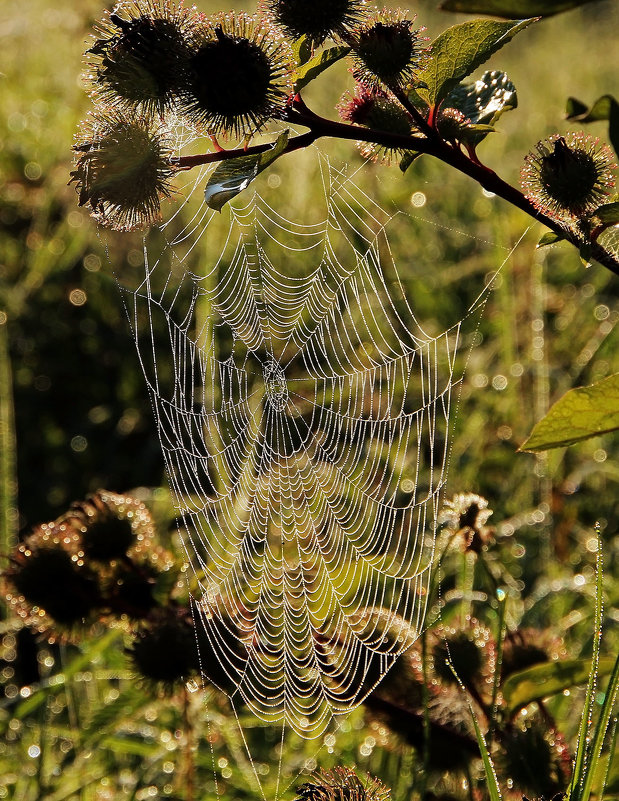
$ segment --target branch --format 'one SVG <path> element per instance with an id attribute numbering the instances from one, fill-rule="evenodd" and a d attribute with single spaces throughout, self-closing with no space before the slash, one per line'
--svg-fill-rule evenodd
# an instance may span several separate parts
<path id="1" fill-rule="evenodd" d="M 492 170 L 485 166 L 468 158 L 463 152 L 445 145 L 440 147 L 437 157 L 441 160 L 477 181 L 482 187 L 507 201 L 547 227 L 580 249 L 582 245 L 589 244 L 591 251 L 591 257 L 619 277 L 619 259 L 596 242 L 590 242 L 571 227 L 541 212 L 521 191 L 507 183 Z"/>
<path id="2" fill-rule="evenodd" d="M 172 157 L 169 164 L 178 171 L 187 170 L 197 166 L 263 153 L 272 148 L 272 143 L 263 143 L 263 144 L 229 150 L 221 149 L 209 153 L 186 156 Z M 312 144 L 319 137 L 313 131 L 292 138 L 283 152 L 286 153 L 305 148 Z"/>
<path id="3" fill-rule="evenodd" d="M 405 92 L 400 88 L 390 86 L 390 90 L 412 118 L 417 128 L 427 136 L 431 138 L 437 137 L 437 133 L 425 118 L 409 99 Z"/>
<path id="4" fill-rule="evenodd" d="M 483 188 L 502 198 L 548 228 L 579 249 L 586 244 L 590 249 L 591 257 L 619 277 L 619 259 L 595 241 L 591 242 L 570 226 L 543 213 L 518 189 L 507 183 L 492 170 L 445 141 L 421 118 L 429 135 L 402 135 L 331 120 L 319 116 L 307 107 L 297 94 L 281 117 L 283 121 L 309 128 L 309 132 L 291 138 L 282 154 L 292 152 L 306 147 L 323 137 L 365 142 L 402 150 L 429 154 L 472 178 Z M 196 166 L 265 152 L 273 146 L 270 142 L 245 148 L 217 151 L 205 154 L 177 157 L 170 160 L 171 165 L 178 170 L 186 170 Z M 408 100 L 398 96 L 398 100 L 403 103 L 411 115 L 415 112 L 415 123 L 421 127 L 417 117 L 422 117 Z"/>

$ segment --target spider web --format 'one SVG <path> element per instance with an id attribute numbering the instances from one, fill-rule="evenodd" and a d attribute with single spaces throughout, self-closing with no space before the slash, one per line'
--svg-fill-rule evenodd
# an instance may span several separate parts
<path id="1" fill-rule="evenodd" d="M 203 205 L 180 233 L 161 246 L 144 247 L 144 278 L 135 289 L 124 289 L 134 339 L 148 387 L 192 577 L 192 603 L 203 674 L 238 704 L 245 705 L 266 723 L 280 722 L 305 738 L 322 734 L 334 715 L 345 714 L 360 703 L 422 631 L 433 561 L 436 521 L 448 465 L 450 418 L 461 376 L 456 359 L 463 320 L 441 332 L 429 333 L 418 321 L 398 275 L 386 230 L 392 218 L 349 179 L 322 159 L 325 212 L 318 223 L 301 225 L 285 218 L 257 194 L 239 197 L 224 220 Z M 199 276 L 186 270 L 187 257 L 199 241 L 209 253 Z M 154 334 L 163 326 L 169 337 L 163 347 Z"/>

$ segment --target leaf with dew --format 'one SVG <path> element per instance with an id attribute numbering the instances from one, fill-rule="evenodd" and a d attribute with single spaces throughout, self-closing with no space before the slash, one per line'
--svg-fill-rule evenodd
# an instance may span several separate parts
<path id="1" fill-rule="evenodd" d="M 289 133 L 286 129 L 278 138 L 273 146 L 268 150 L 260 154 L 243 156 L 221 162 L 209 178 L 204 191 L 205 201 L 210 208 L 221 211 L 224 205 L 249 186 L 256 177 L 282 155 L 288 145 Z"/>
<path id="2" fill-rule="evenodd" d="M 427 64 L 417 77 L 428 88 L 418 87 L 418 95 L 433 108 L 441 103 L 459 83 L 510 41 L 515 36 L 537 19 L 531 18 L 518 21 L 503 22 L 488 20 L 476 20 L 453 26 L 442 33 L 431 45 Z"/>

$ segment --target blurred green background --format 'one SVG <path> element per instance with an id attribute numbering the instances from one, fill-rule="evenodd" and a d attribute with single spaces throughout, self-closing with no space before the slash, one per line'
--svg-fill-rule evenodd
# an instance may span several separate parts
<path id="1" fill-rule="evenodd" d="M 473 491 L 489 498 L 501 548 L 496 557 L 508 567 L 522 595 L 520 615 L 535 606 L 534 623 L 554 626 L 570 636 L 575 655 L 586 654 L 591 641 L 591 541 L 594 523 L 599 522 L 605 544 L 608 642 L 617 643 L 619 468 L 616 436 L 610 435 L 545 455 L 519 454 L 516 449 L 552 402 L 573 386 L 586 384 L 619 370 L 617 279 L 597 265 L 584 269 L 575 250 L 565 246 L 535 251 L 541 231 L 530 219 L 443 165 L 423 157 L 403 177 L 397 168 L 363 166 L 354 181 L 386 210 L 404 210 L 412 219 L 390 233 L 394 256 L 420 319 L 442 325 L 459 319 L 522 235 L 522 240 L 501 271 L 477 332 L 471 331 L 465 345 L 473 345 L 457 420 L 449 478 L 450 492 Z M 82 57 L 93 23 L 104 7 L 93 0 L 31 0 L 0 5 L 0 353 L 4 412 L 12 374 L 17 464 L 18 510 L 11 519 L 19 531 L 60 514 L 70 502 L 100 487 L 123 492 L 139 487 L 142 498 L 164 497 L 166 484 L 155 426 L 112 268 L 129 284 L 142 264 L 141 236 L 100 234 L 68 183 L 75 131 L 90 106 L 81 81 Z M 617 92 L 619 5 L 607 0 L 546 20 L 523 33 L 484 67 L 506 70 L 518 89 L 519 109 L 502 117 L 499 128 L 480 148 L 480 157 L 511 183 L 517 183 L 522 158 L 543 136 L 575 129 L 562 119 L 569 94 L 589 103 L 602 94 Z M 259 192 L 281 204 L 291 218 L 310 223 L 321 204 L 315 154 L 289 155 L 255 183 Z M 321 113 L 334 115 L 333 106 L 353 81 L 342 64 L 308 89 L 306 102 Z M 424 0 L 413 7 L 431 37 L 465 17 L 437 12 L 433 1 Z M 371 768 L 372 746 L 365 758 L 358 714 L 338 748 Z M 351 172 L 363 163 L 351 143 L 324 142 L 318 145 L 336 165 L 347 163 Z M 236 741 L 236 756 L 245 767 L 234 775 L 242 787 L 244 771 L 251 772 Z M 5 429 L 3 465 L 11 467 L 10 433 Z M 200 245 L 188 268 L 200 273 Z M 600 122 L 588 131 L 606 139 L 606 127 Z M 201 11 L 225 10 L 219 4 L 202 2 Z"/>
<path id="2" fill-rule="evenodd" d="M 1 81 L 0 160 L 3 188 L 0 210 L 0 288 L 14 381 L 18 460 L 20 529 L 58 514 L 70 500 L 102 485 L 117 490 L 162 484 L 162 464 L 143 382 L 132 353 L 124 313 L 104 248 L 112 248 L 112 263 L 124 276 L 141 264 L 141 237 L 100 235 L 85 209 L 78 209 L 73 189 L 67 186 L 74 133 L 90 106 L 80 80 L 85 43 L 101 5 L 90 1 L 75 5 L 34 0 L 21 8 L 6 3 L 0 13 L 3 56 Z M 541 482 L 532 477 L 544 458 L 515 454 L 515 449 L 550 402 L 572 386 L 612 373 L 616 342 L 612 276 L 596 266 L 586 272 L 568 247 L 535 253 L 532 245 L 541 231 L 534 226 L 503 271 L 482 326 L 483 343 L 473 351 L 450 477 L 453 489 L 477 489 L 513 515 L 536 502 Z M 387 209 L 404 209 L 418 218 L 413 237 L 393 231 L 392 242 L 401 273 L 409 280 L 421 319 L 455 320 L 532 221 L 500 200 L 485 197 L 472 181 L 429 159 L 422 159 L 403 178 L 396 168 L 366 167 L 358 175 L 359 186 Z M 523 33 L 487 65 L 507 71 L 519 90 L 519 108 L 501 119 L 500 130 L 481 146 L 481 157 L 510 182 L 517 182 L 522 157 L 542 136 L 571 129 L 562 119 L 566 97 L 571 94 L 589 102 L 612 89 L 617 67 L 615 40 L 619 12 L 614 2 L 602 2 L 547 20 Z M 313 219 L 319 191 L 313 154 L 289 156 L 275 167 L 282 184 L 272 191 L 265 175 L 256 186 L 263 194 L 276 193 L 293 219 Z M 594 482 L 596 499 L 583 525 L 600 515 L 597 497 L 606 481 L 617 482 L 616 465 L 600 457 L 606 443 L 598 441 L 551 458 L 545 473 L 557 488 L 572 474 L 571 485 Z M 344 65 L 310 87 L 306 99 L 313 108 L 333 115 L 333 105 L 351 81 Z M 429 1 L 414 8 L 430 37 L 465 17 L 437 12 Z M 321 142 L 319 147 L 338 163 L 361 164 L 361 159 L 349 143 Z M 422 192 L 426 201 L 420 209 L 410 202 L 414 192 Z M 505 387 L 497 390 L 497 375 L 508 379 Z M 599 123 L 591 132 L 605 136 L 604 125 Z M 221 10 L 214 4 L 203 4 L 204 11 Z M 588 453 L 589 463 L 575 466 Z"/>

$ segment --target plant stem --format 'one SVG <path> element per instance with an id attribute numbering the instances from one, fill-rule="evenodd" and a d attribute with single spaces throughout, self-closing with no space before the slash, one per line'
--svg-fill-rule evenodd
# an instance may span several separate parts
<path id="1" fill-rule="evenodd" d="M 423 130 L 428 135 L 402 135 L 335 121 L 321 117 L 308 108 L 300 96 L 296 95 L 281 117 L 283 121 L 309 128 L 308 132 L 291 138 L 283 153 L 289 153 L 313 144 L 317 139 L 325 137 L 371 143 L 402 150 L 429 154 L 475 180 L 482 188 L 504 199 L 578 248 L 586 244 L 590 249 L 591 257 L 619 277 L 619 259 L 596 242 L 589 242 L 573 227 L 543 213 L 518 189 L 510 185 L 476 158 L 472 159 L 458 147 L 446 141 L 422 119 L 418 111 L 407 101 L 406 110 L 415 115 L 415 123 L 420 126 L 422 120 L 425 124 Z M 170 163 L 177 169 L 186 170 L 195 166 L 263 153 L 272 147 L 271 142 L 245 148 L 217 151 L 205 154 L 173 158 Z M 403 103 L 403 98 L 397 97 Z"/>
<path id="2" fill-rule="evenodd" d="M 11 550 L 16 541 L 17 531 L 17 503 L 16 454 L 12 374 L 8 342 L 8 323 L 5 315 L 0 320 L 0 553 L 4 558 Z"/>

